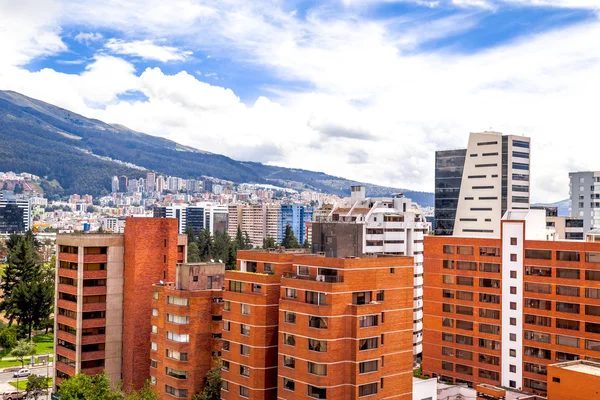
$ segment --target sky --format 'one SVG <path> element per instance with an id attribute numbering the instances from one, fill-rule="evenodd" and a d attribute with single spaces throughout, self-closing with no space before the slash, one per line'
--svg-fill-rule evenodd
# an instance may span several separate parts
<path id="1" fill-rule="evenodd" d="M 325 172 L 337 176 L 394 187 L 434 191 L 434 150 L 466 148 L 469 133 L 488 130 L 531 137 L 531 202 L 551 202 L 568 198 L 568 171 L 600 169 L 598 161 L 600 105 L 600 0 L 266 0 L 258 1 L 236 0 L 101 0 L 0 0 L 0 89 L 13 90 L 81 114 L 233 158 Z"/>

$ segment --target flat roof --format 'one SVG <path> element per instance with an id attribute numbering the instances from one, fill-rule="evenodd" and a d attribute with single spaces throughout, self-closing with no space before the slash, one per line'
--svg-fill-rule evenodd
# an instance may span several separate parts
<path id="1" fill-rule="evenodd" d="M 555 365 L 558 367 L 563 369 L 568 370 L 574 371 L 582 373 L 596 376 L 600 376 L 600 363 L 584 362 L 575 363 L 568 365 Z"/>

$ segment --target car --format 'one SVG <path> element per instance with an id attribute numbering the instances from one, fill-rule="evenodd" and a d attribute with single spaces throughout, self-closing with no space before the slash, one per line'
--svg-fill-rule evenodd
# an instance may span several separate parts
<path id="1" fill-rule="evenodd" d="M 18 400 L 25 399 L 26 397 L 26 392 L 22 391 L 13 391 L 11 392 L 6 392 L 2 394 L 2 400 Z"/>
<path id="2" fill-rule="evenodd" d="M 30 374 L 31 376 L 31 371 L 27 368 L 23 368 L 18 371 L 13 373 L 13 378 L 17 378 L 28 377 Z"/>

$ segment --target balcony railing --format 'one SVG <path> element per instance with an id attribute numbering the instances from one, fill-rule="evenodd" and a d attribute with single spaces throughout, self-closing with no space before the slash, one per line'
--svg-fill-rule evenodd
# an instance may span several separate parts
<path id="1" fill-rule="evenodd" d="M 312 281 L 330 283 L 343 283 L 344 281 L 342 276 L 318 275 L 298 275 L 292 272 L 284 272 L 283 277 L 287 278 Z"/>

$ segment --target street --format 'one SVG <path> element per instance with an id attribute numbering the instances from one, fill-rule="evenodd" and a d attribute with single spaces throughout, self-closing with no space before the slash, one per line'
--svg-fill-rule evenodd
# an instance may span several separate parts
<path id="1" fill-rule="evenodd" d="M 32 374 L 35 374 L 45 376 L 47 372 L 48 376 L 53 377 L 53 367 L 51 363 L 49 366 L 38 366 L 30 368 Z M 10 381 L 16 381 L 17 379 L 12 377 L 13 372 L 2 372 L 0 375 L 0 383 L 7 383 Z M 19 378 L 19 380 L 25 380 L 28 378 Z"/>

